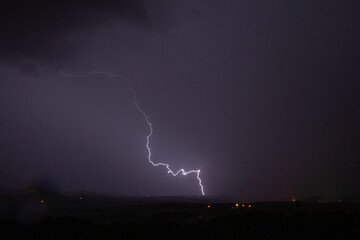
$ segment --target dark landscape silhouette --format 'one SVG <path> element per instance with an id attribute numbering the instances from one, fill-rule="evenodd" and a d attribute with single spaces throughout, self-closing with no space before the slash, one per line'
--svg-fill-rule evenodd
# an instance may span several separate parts
<path id="1" fill-rule="evenodd" d="M 0 239 L 131 239 L 136 238 L 145 239 L 344 239 L 360 234 L 360 204 L 358 196 L 348 197 L 316 197 L 301 201 L 294 199 L 290 201 L 274 202 L 236 202 L 214 197 L 117 197 L 83 194 L 62 195 L 48 191 L 41 192 L 32 188 L 22 193 L 4 193 L 0 197 Z"/>

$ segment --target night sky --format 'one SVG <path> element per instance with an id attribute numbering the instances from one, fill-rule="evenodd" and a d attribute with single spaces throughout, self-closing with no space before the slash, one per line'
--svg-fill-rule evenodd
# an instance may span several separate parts
<path id="1" fill-rule="evenodd" d="M 100 75 L 77 78 L 68 78 L 60 74 L 58 70 L 81 75 L 96 70 L 122 74 L 132 79 L 139 103 L 153 124 L 154 133 L 151 140 L 153 162 L 167 162 L 175 169 L 201 169 L 201 176 L 206 194 L 213 196 L 230 196 L 245 200 L 289 200 L 293 195 L 305 198 L 316 195 L 360 194 L 360 1 L 305 1 L 301 0 L 249 1 L 236 0 L 218 1 L 193 0 L 155 1 L 126 0 L 118 1 L 28 1 L 14 0 L 0 2 L 0 189 L 26 189 L 35 181 L 47 181 L 61 192 L 90 192 L 126 196 L 165 195 L 201 195 L 195 175 L 172 177 L 161 167 L 153 167 L 147 160 L 146 139 L 149 129 L 143 117 L 134 106 L 127 82 L 120 78 L 110 79 Z"/>

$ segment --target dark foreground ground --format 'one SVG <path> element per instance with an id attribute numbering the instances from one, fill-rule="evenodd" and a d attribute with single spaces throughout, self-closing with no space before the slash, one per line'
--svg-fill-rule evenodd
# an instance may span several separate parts
<path id="1" fill-rule="evenodd" d="M 209 199 L 173 198 L 113 198 L 89 196 L 69 196 L 27 194 L 23 195 L 0 196 L 0 239 L 135 239 L 360 239 L 360 204 L 343 201 L 333 202 L 306 201 L 294 202 L 275 202 L 243 203 L 239 202 L 238 208 L 235 202 L 221 202 Z"/>

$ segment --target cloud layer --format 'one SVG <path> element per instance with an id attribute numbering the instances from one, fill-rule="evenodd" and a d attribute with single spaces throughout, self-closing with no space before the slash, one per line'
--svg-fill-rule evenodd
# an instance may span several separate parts
<path id="1" fill-rule="evenodd" d="M 117 20 L 124 20 L 136 24 L 144 26 L 148 24 L 148 17 L 143 0 L 97 1 L 86 1 L 82 0 L 72 1 L 32 1 L 16 0 L 14 1 L 2 1 L 0 4 L 0 63 L 6 65 L 17 67 L 22 71 L 29 74 L 36 74 L 36 70 L 35 65 L 45 63 L 55 67 L 62 64 L 70 59 L 76 52 L 77 46 L 68 38 L 74 33 L 96 26 L 105 24 Z"/>

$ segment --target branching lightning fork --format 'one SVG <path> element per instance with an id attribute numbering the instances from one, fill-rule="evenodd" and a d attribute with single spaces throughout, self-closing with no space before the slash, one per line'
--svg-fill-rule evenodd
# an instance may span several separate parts
<path id="1" fill-rule="evenodd" d="M 91 75 L 104 75 L 108 77 L 109 78 L 115 78 L 119 77 L 123 79 L 129 83 L 129 90 L 132 92 L 133 96 L 133 103 L 137 109 L 144 117 L 148 126 L 149 126 L 150 131 L 146 138 L 146 146 L 148 153 L 148 160 L 152 165 L 156 167 L 158 166 L 162 166 L 166 168 L 168 172 L 169 173 L 173 176 L 176 176 L 181 173 L 183 175 L 187 175 L 191 173 L 195 173 L 198 180 L 198 184 L 200 188 L 202 195 L 205 195 L 204 190 L 200 176 L 200 170 L 194 170 L 186 171 L 183 169 L 181 169 L 175 172 L 171 170 L 169 164 L 160 162 L 158 163 L 154 163 L 151 159 L 151 154 L 152 156 L 150 145 L 150 139 L 153 133 L 152 123 L 149 120 L 147 115 L 142 109 L 139 105 L 137 101 L 137 94 L 133 87 L 132 80 L 120 74 L 114 74 L 110 72 L 105 72 L 93 71 L 87 74 L 70 74 L 59 71 L 59 73 L 67 77 L 87 77 Z"/>

